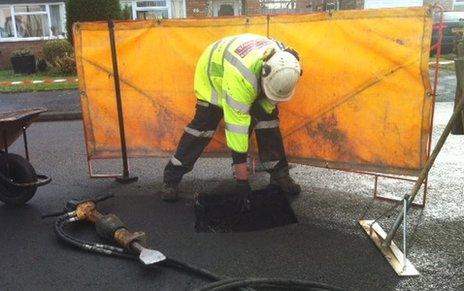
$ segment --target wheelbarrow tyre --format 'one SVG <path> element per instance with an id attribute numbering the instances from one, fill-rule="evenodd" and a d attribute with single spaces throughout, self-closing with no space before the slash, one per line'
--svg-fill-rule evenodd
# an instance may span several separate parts
<path id="1" fill-rule="evenodd" d="M 19 155 L 9 153 L 7 157 L 8 159 L 10 176 L 15 183 L 28 183 L 37 181 L 37 175 L 32 165 L 26 159 Z M 0 201 L 1 201 L 7 204 L 18 205 L 24 204 L 32 198 L 36 192 L 38 186 L 24 187 L 20 187 L 9 184 L 3 181 L 0 181 Z M 7 171 L 7 165 L 5 156 L 3 154 L 0 158 L 0 172 L 5 175 Z"/>

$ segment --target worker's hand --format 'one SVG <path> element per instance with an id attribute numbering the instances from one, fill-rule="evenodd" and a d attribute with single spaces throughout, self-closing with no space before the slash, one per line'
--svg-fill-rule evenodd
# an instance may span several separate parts
<path id="1" fill-rule="evenodd" d="M 236 186 L 235 184 L 234 194 L 236 195 L 236 199 L 237 203 L 243 212 L 247 212 L 251 209 L 251 205 L 250 198 L 252 192 L 248 180 L 236 180 Z"/>

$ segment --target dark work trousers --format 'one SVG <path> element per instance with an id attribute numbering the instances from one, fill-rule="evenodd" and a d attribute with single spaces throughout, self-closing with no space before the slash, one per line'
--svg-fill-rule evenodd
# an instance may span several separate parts
<path id="1" fill-rule="evenodd" d="M 211 140 L 217 127 L 223 116 L 222 108 L 216 106 L 202 101 L 198 101 L 196 107 L 196 112 L 192 121 L 187 125 L 178 145 L 176 152 L 166 166 L 164 172 L 164 183 L 170 185 L 175 185 L 179 183 L 184 175 L 192 170 L 195 163 Z M 285 155 L 280 129 L 278 123 L 278 111 L 277 107 L 269 115 L 256 101 L 249 110 L 252 117 L 252 123 L 250 127 L 250 136 L 254 128 L 257 141 L 260 160 L 263 166 L 270 172 L 271 172 L 288 165 Z"/>

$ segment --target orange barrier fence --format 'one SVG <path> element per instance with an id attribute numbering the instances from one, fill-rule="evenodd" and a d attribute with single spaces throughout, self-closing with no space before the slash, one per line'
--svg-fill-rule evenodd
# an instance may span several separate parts
<path id="1" fill-rule="evenodd" d="M 193 78 L 196 61 L 207 45 L 224 36 L 248 32 L 270 36 L 294 48 L 300 53 L 304 73 L 293 100 L 280 106 L 281 127 L 289 160 L 305 164 L 346 169 L 401 174 L 415 174 L 422 168 L 427 157 L 427 147 L 431 132 L 431 116 L 433 101 L 428 74 L 428 65 L 432 26 L 430 9 L 421 7 L 398 9 L 341 11 L 300 15 L 147 21 L 115 22 L 115 31 L 128 155 L 132 157 L 171 156 L 185 127 L 193 116 L 194 110 Z M 74 30 L 75 45 L 88 159 L 117 158 L 121 156 L 120 142 L 110 46 L 107 23 L 78 23 Z M 212 155 L 228 155 L 229 151 L 225 146 L 223 129 L 219 128 L 206 152 Z"/>

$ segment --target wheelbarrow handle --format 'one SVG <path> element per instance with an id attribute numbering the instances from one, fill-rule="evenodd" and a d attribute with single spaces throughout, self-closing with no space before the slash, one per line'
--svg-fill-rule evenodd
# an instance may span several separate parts
<path id="1" fill-rule="evenodd" d="M 45 185 L 50 183 L 52 178 L 44 175 L 35 175 L 37 176 L 37 180 L 33 182 L 22 183 L 18 183 L 14 182 L 1 173 L 0 174 L 0 180 L 12 186 L 19 187 L 37 187 Z"/>
<path id="2" fill-rule="evenodd" d="M 36 181 L 34 186 L 42 186 L 50 183 L 52 179 L 52 178 L 45 175 L 40 175 L 38 174 L 37 176 L 38 180 Z"/>

